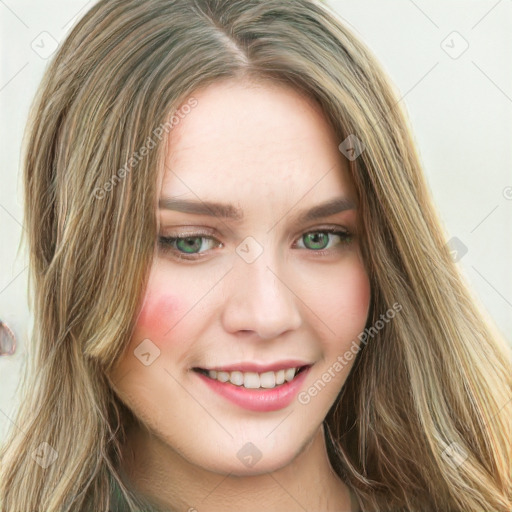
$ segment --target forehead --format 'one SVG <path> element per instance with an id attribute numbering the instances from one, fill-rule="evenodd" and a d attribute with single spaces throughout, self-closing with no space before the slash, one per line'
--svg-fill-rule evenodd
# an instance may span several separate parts
<path id="1" fill-rule="evenodd" d="M 286 85 L 270 83 L 251 83 L 229 80 L 210 85 L 195 92 L 193 96 L 198 104 L 169 132 L 165 168 L 163 172 L 162 190 L 175 195 L 195 193 L 201 197 L 205 193 L 211 194 L 213 188 L 221 182 L 226 190 L 233 186 L 242 193 L 243 186 L 275 188 L 279 183 L 286 182 L 291 189 L 299 191 L 321 179 L 323 187 L 327 189 L 335 187 L 350 192 L 352 188 L 346 160 L 338 149 L 339 142 L 320 107 L 313 99 Z"/>

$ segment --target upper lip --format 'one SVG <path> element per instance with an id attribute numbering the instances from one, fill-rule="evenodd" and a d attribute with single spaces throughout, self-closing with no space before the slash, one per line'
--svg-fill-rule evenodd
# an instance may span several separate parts
<path id="1" fill-rule="evenodd" d="M 278 371 L 282 369 L 295 368 L 299 368 L 303 366 L 310 366 L 313 364 L 311 363 L 299 360 L 293 360 L 283 360 L 267 364 L 263 364 L 252 362 L 243 362 L 226 365 L 223 365 L 206 368 L 198 367 L 204 370 L 211 370 L 231 372 L 232 371 L 251 372 L 262 373 L 270 371 Z"/>

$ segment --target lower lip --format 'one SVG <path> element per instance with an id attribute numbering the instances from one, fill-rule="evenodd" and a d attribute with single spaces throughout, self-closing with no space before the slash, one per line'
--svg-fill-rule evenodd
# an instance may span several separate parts
<path id="1" fill-rule="evenodd" d="M 299 391 L 311 367 L 311 366 L 302 371 L 291 381 L 269 389 L 247 389 L 242 386 L 237 386 L 228 382 L 223 383 L 215 379 L 210 378 L 199 372 L 193 372 L 198 376 L 214 391 L 238 406 L 248 410 L 260 412 L 266 412 L 279 410 L 289 406 Z"/>

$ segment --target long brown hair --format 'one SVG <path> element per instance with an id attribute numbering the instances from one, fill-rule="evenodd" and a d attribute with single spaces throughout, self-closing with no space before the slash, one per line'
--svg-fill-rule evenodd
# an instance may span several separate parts
<path id="1" fill-rule="evenodd" d="M 446 246 L 446 238 L 426 185 L 405 114 L 400 108 L 396 94 L 376 60 L 327 5 L 311 0 L 101 0 L 86 13 L 62 44 L 47 69 L 32 108 L 24 142 L 25 221 L 30 258 L 30 280 L 34 321 L 29 364 L 23 377 L 21 404 L 13 429 L 0 454 L 0 511 L 108 510 L 111 480 L 118 481 L 134 511 L 136 498 L 119 480 L 119 453 L 129 412 L 113 393 L 105 376 L 130 338 L 150 268 L 156 239 L 157 170 L 163 165 L 165 145 L 159 143 L 188 104 L 193 109 L 193 91 L 222 79 L 249 78 L 282 82 L 310 96 L 320 104 L 341 143 L 351 134 L 364 143 L 364 151 L 349 163 L 366 234 L 361 245 L 373 292 L 367 325 L 371 327 L 391 304 L 398 302 L 403 310 L 360 350 L 355 365 L 325 421 L 329 458 L 338 475 L 353 489 L 365 511 L 511 511 L 512 501 L 510 400 L 512 396 L 512 369 L 505 342 L 472 296 Z M 55 461 L 44 468 L 34 460 L 41 450 Z"/>

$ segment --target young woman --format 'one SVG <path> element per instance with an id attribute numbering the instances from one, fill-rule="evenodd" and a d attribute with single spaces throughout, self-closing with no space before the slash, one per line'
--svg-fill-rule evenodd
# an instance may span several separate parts
<path id="1" fill-rule="evenodd" d="M 0 508 L 1 512 L 131 510 L 246 511 L 510 511 L 512 506 L 511 365 L 507 345 L 476 305 L 451 258 L 398 100 L 373 56 L 325 5 L 311 0 L 102 0 L 91 8 L 60 47 L 43 79 L 27 130 L 24 166 L 26 216 L 35 320 L 30 364 L 24 377 L 24 399 L 0 460 Z"/>

